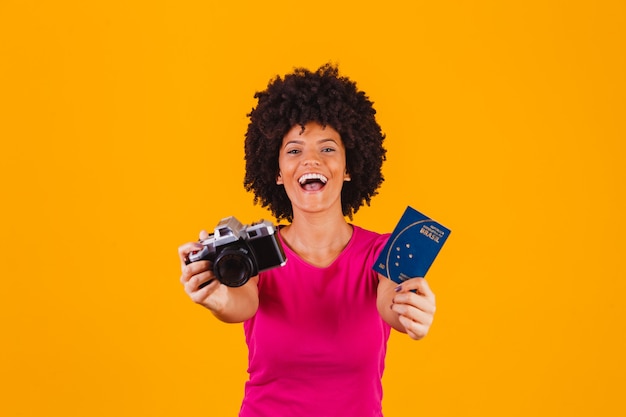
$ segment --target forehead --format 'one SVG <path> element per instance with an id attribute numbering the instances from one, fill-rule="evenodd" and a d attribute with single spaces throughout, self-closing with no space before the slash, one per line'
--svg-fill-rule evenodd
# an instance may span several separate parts
<path id="1" fill-rule="evenodd" d="M 338 143 L 341 143 L 341 136 L 333 127 L 328 125 L 324 126 L 316 122 L 307 122 L 303 129 L 301 125 L 295 125 L 287 132 L 283 138 L 283 145 L 292 141 L 300 142 L 310 140 L 332 140 Z"/>

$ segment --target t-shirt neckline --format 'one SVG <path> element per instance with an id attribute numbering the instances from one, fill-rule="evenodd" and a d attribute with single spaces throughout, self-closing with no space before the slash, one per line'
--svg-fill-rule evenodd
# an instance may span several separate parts
<path id="1" fill-rule="evenodd" d="M 282 235 L 279 231 L 286 225 L 280 225 L 278 228 L 277 233 L 281 244 L 283 248 L 287 253 L 287 260 L 291 255 L 296 259 L 302 264 L 312 269 L 317 270 L 325 270 L 331 268 L 341 260 L 354 244 L 356 234 L 359 229 L 359 227 L 349 223 L 352 228 L 352 234 L 347 244 L 335 259 L 328 265 L 324 267 L 320 267 L 313 265 L 305 260 L 293 250 L 291 248 L 283 239 Z"/>

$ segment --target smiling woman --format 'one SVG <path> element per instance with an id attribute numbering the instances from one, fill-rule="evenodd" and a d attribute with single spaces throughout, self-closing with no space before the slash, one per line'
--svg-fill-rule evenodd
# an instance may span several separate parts
<path id="1" fill-rule="evenodd" d="M 238 288 L 228 287 L 216 280 L 210 261 L 186 262 L 190 253 L 199 249 L 198 243 L 187 243 L 179 248 L 182 270 L 181 281 L 190 297 L 224 322 L 243 322 L 249 353 L 249 376 L 240 413 L 240 417 L 279 416 L 349 416 L 382 417 L 382 382 L 387 342 L 392 328 L 419 340 L 428 333 L 435 310 L 435 299 L 425 280 L 419 277 L 407 280 L 400 287 L 373 270 L 372 265 L 390 236 L 366 230 L 346 221 L 345 216 L 351 216 L 376 193 L 383 180 L 381 169 L 385 156 L 384 141 L 371 101 L 348 78 L 338 76 L 337 68 L 327 65 L 313 72 L 303 69 L 270 82 L 267 90 L 256 94 L 258 105 L 251 113 L 245 144 L 246 158 L 245 188 L 254 192 L 256 201 L 269 208 L 277 218 L 291 222 L 279 228 L 277 235 L 287 257 L 287 265 L 260 273 Z"/>

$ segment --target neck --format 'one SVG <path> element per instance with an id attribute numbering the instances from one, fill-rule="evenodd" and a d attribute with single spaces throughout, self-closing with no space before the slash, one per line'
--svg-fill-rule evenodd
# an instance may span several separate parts
<path id="1" fill-rule="evenodd" d="M 281 234 L 286 244 L 303 259 L 313 265 L 320 267 L 325 267 L 331 264 L 346 246 L 352 237 L 352 226 L 346 222 L 345 218 L 341 215 L 337 216 L 323 216 L 305 215 L 303 216 L 295 216 L 291 224 L 281 229 Z"/>

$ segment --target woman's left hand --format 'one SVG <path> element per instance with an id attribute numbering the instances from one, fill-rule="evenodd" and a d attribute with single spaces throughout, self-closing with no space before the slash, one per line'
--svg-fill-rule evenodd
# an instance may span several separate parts
<path id="1" fill-rule="evenodd" d="M 404 282 L 396 288 L 397 294 L 393 297 L 392 302 L 391 309 L 399 315 L 399 321 L 404 328 L 406 332 L 412 339 L 417 340 L 422 339 L 428 332 L 433 321 L 434 315 L 436 309 L 435 302 L 435 296 L 424 278 L 412 278 Z"/>

